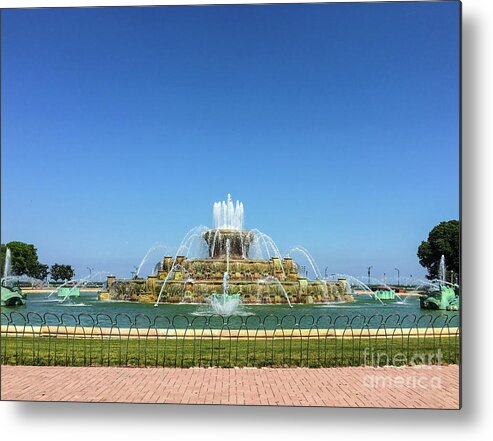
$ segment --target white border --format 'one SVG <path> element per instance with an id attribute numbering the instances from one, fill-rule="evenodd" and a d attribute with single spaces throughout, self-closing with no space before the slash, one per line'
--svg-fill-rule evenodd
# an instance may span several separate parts
<path id="1" fill-rule="evenodd" d="M 464 317 L 465 331 L 463 355 L 463 410 L 459 412 L 382 410 L 274 408 L 260 407 L 127 405 L 44 403 L 0 403 L 0 427 L 4 438 L 66 440 L 119 439 L 142 440 L 223 439 L 256 441 L 266 439 L 311 441 L 317 439 L 371 440 L 394 439 L 401 441 L 421 439 L 443 439 L 451 440 L 487 439 L 486 433 L 492 433 L 492 346 L 491 319 L 493 312 L 492 262 L 493 213 L 492 202 L 493 180 L 492 97 L 493 60 L 491 56 L 493 44 L 492 0 L 463 0 L 463 247 Z M 167 1 L 43 1 L 3 0 L 1 7 L 92 6 L 186 4 L 207 4 L 211 2 L 195 0 L 191 2 Z M 214 4 L 257 3 L 250 1 L 218 1 Z"/>

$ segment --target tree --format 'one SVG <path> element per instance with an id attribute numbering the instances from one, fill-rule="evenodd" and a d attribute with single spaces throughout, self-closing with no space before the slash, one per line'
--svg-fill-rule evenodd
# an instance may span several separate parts
<path id="1" fill-rule="evenodd" d="M 45 280 L 47 277 L 49 273 L 49 266 L 45 264 L 38 264 L 38 267 L 36 273 L 33 277 L 40 280 Z"/>
<path id="2" fill-rule="evenodd" d="M 439 264 L 442 255 L 444 255 L 447 269 L 447 280 L 450 280 L 450 272 L 452 271 L 458 275 L 460 268 L 460 225 L 458 220 L 451 220 L 442 222 L 435 226 L 430 232 L 426 241 L 422 241 L 418 249 L 417 254 L 420 264 L 428 270 L 427 279 L 434 279 L 438 278 Z"/>
<path id="3" fill-rule="evenodd" d="M 52 265 L 50 270 L 51 278 L 56 281 L 60 280 L 64 281 L 69 280 L 73 278 L 75 274 L 75 272 L 71 266 L 71 265 L 58 264 L 56 263 Z"/>
<path id="4" fill-rule="evenodd" d="M 2 265 L 4 265 L 7 247 L 11 251 L 12 276 L 19 276 L 26 275 L 30 277 L 34 277 L 38 270 L 39 263 L 37 254 L 37 250 L 34 245 L 16 241 L 5 244 L 1 244 Z"/>
<path id="5" fill-rule="evenodd" d="M 66 280 L 70 280 L 75 276 L 75 272 L 71 265 L 62 265 L 63 269 L 63 275 L 64 275 L 63 279 Z"/>
<path id="6" fill-rule="evenodd" d="M 62 266 L 56 263 L 52 265 L 50 269 L 51 278 L 56 281 L 63 280 L 63 270 Z"/>

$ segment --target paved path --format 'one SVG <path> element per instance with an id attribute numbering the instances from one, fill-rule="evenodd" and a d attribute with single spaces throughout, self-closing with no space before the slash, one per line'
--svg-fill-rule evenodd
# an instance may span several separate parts
<path id="1" fill-rule="evenodd" d="M 459 404 L 459 366 L 452 365 L 429 367 L 398 367 L 370 368 L 366 367 L 311 369 L 303 368 L 288 368 L 278 369 L 268 368 L 216 369 L 194 368 L 190 369 L 158 368 L 130 368 L 1 366 L 1 400 L 116 402 L 198 404 L 265 405 L 308 406 L 430 408 L 458 409 Z"/>

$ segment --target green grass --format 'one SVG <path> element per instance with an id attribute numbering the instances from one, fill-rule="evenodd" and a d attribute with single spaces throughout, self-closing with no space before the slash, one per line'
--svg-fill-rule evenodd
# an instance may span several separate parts
<path id="1" fill-rule="evenodd" d="M 8 336 L 1 339 L 1 364 L 20 365 L 102 366 L 191 367 L 195 366 L 240 367 L 293 367 L 297 366 L 312 367 L 352 366 L 370 365 L 374 366 L 420 364 L 456 364 L 460 360 L 459 337 L 411 337 L 344 339 L 331 337 L 326 339 L 302 339 L 298 338 L 245 340 L 227 339 L 173 339 L 169 338 L 129 339 L 83 339 L 64 336 L 38 337 Z"/>

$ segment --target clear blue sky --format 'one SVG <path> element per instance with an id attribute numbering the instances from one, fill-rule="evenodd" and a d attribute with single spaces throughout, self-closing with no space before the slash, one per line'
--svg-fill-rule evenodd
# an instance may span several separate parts
<path id="1" fill-rule="evenodd" d="M 228 192 L 245 203 L 246 227 L 261 229 L 274 238 L 282 251 L 301 243 L 313 253 L 323 271 L 363 274 L 371 264 L 375 275 L 395 275 L 394 267 L 399 267 L 402 275 L 424 275 L 416 256 L 416 248 L 436 223 L 459 217 L 459 6 L 458 2 L 119 8 L 2 10 L 2 243 L 18 240 L 36 244 L 42 263 L 72 263 L 81 277 L 89 266 L 127 276 L 149 247 L 157 242 L 177 247 L 185 233 L 196 224 L 212 225 L 212 202 L 224 199 Z"/>

